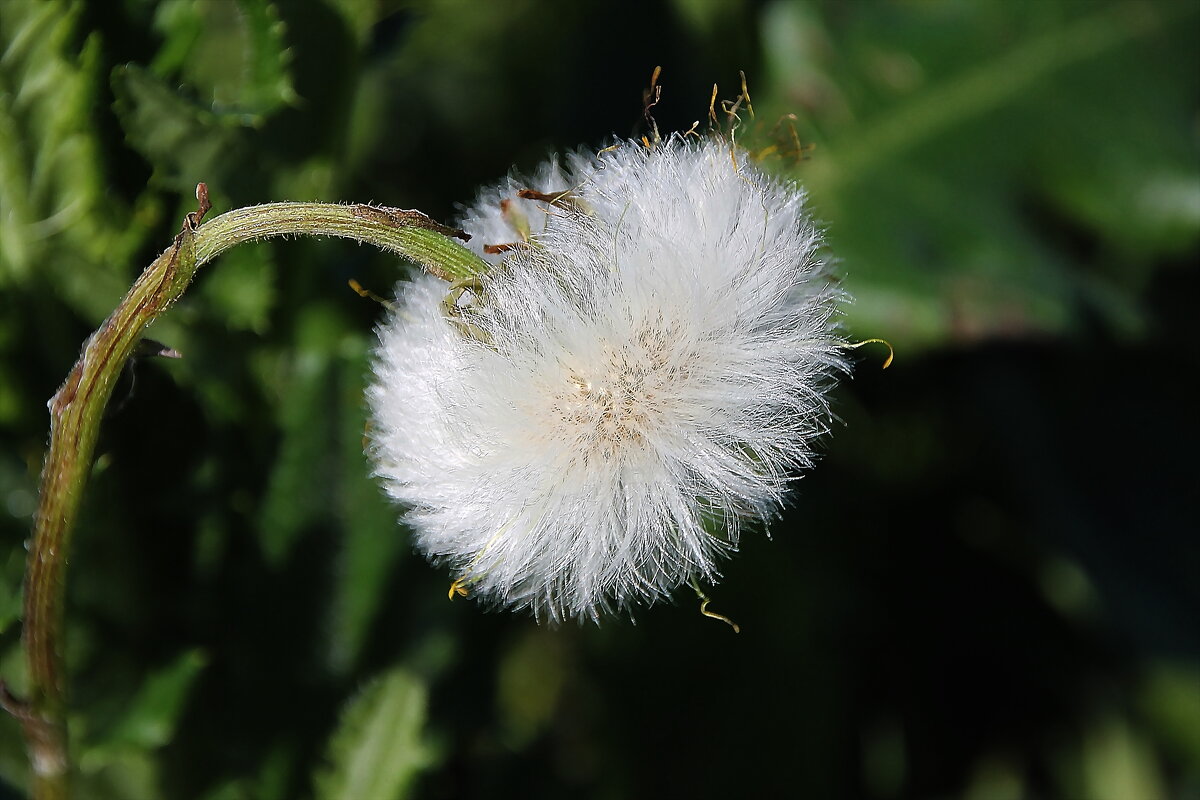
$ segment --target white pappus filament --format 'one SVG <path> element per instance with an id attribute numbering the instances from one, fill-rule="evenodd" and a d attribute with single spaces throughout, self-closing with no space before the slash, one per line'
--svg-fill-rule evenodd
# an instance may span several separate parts
<path id="1" fill-rule="evenodd" d="M 780 509 L 790 481 L 813 462 L 813 440 L 829 428 L 828 390 L 845 364 L 836 318 L 845 296 L 830 277 L 827 253 L 798 186 L 767 178 L 722 140 L 673 137 L 650 148 L 627 141 L 593 156 L 575 155 L 545 164 L 527 181 L 515 176 L 482 193 L 460 222 L 493 270 L 445 305 L 450 285 L 427 275 L 400 287 L 396 306 L 381 329 L 368 398 L 372 415 L 371 456 L 387 493 L 407 509 L 404 517 L 423 553 L 450 566 L 470 592 L 502 606 L 526 607 L 549 619 L 583 618 L 661 598 L 683 583 L 715 579 L 718 559 L 736 545 L 743 522 L 767 523 Z"/>

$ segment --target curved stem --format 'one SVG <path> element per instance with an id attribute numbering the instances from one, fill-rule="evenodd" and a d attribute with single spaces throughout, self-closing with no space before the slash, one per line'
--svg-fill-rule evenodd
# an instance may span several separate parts
<path id="1" fill-rule="evenodd" d="M 383 250 L 396 253 L 413 261 L 432 274 L 451 282 L 481 274 L 488 267 L 479 257 L 448 237 L 469 238 L 461 231 L 438 224 L 420 212 L 359 204 L 338 204 L 287 202 L 247 207 L 224 213 L 198 228 L 195 233 L 196 267 L 205 264 L 229 248 L 241 243 L 276 236 L 301 234 L 347 238 L 372 244 Z"/>
<path id="2" fill-rule="evenodd" d="M 940 85 L 934 85 L 883 116 L 832 143 L 821 144 L 824 157 L 805 164 L 804 181 L 813 197 L 824 196 L 841 186 L 857 181 L 872 171 L 904 157 L 903 153 L 928 141 L 953 126 L 1001 107 L 1056 71 L 1091 58 L 1153 32 L 1196 10 L 1195 5 L 1132 3 L 1110 4 L 1062 27 L 1028 39 L 1003 54 L 981 63 Z"/>
<path id="3" fill-rule="evenodd" d="M 302 234 L 351 238 L 409 258 L 433 274 L 451 280 L 482 274 L 487 264 L 447 236 L 466 236 L 417 212 L 372 206 L 310 203 L 278 203 L 234 210 L 199 225 L 209 206 L 205 184 L 197 186 L 198 211 L 188 214 L 174 242 L 143 272 L 107 320 L 87 339 L 77 362 L 48 405 L 51 416 L 50 445 L 42 471 L 39 501 L 25 577 L 23 638 L 28 669 L 29 697 L 17 701 L 0 682 L 0 704 L 22 722 L 32 769 L 31 796 L 37 800 L 62 800 L 68 796 L 70 763 L 67 741 L 67 686 L 62 642 L 66 567 L 71 534 L 90 469 L 101 417 L 122 369 L 139 344 L 144 328 L 183 294 L 198 268 L 236 244 L 273 236 Z"/>

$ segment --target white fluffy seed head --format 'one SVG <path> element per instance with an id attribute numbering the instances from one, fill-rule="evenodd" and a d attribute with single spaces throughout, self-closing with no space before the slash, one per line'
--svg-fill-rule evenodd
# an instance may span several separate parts
<path id="1" fill-rule="evenodd" d="M 801 189 L 766 178 L 722 141 L 673 138 L 651 148 L 629 141 L 591 157 L 575 156 L 543 166 L 528 183 L 514 176 L 482 194 L 460 223 L 494 270 L 445 309 L 449 285 L 428 275 L 401 286 L 394 312 L 381 328 L 369 400 L 373 417 L 371 455 L 388 494 L 409 509 L 404 517 L 427 556 L 450 565 L 470 592 L 504 606 L 525 607 L 553 620 L 588 616 L 665 596 L 682 583 L 715 578 L 718 558 L 735 546 L 743 521 L 767 521 L 779 510 L 790 480 L 813 460 L 813 440 L 829 426 L 827 390 L 843 364 L 844 343 L 834 327 L 843 293 L 831 281 L 819 231 L 805 209 Z M 517 197 L 526 188 L 558 198 L 552 202 Z"/>

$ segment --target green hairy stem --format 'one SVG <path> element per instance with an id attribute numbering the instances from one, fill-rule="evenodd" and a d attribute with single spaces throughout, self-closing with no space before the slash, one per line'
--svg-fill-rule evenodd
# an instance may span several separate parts
<path id="1" fill-rule="evenodd" d="M 233 210 L 200 224 L 210 205 L 204 183 L 197 186 L 198 210 L 188 214 L 174 242 L 145 269 L 113 312 L 85 343 L 79 358 L 49 404 L 51 419 L 50 444 L 41 475 L 39 502 L 26 566 L 23 635 L 28 671 L 28 698 L 16 699 L 0 681 L 0 704 L 21 721 L 32 767 L 31 796 L 37 800 L 61 800 L 69 796 L 70 761 L 67 743 L 67 690 L 63 646 L 65 577 L 71 534 L 92 463 L 101 417 L 125 364 L 140 344 L 143 330 L 184 293 L 199 268 L 229 248 L 244 242 L 284 235 L 335 236 L 365 242 L 407 258 L 449 282 L 483 274 L 487 264 L 449 237 L 468 238 L 460 231 L 440 225 L 419 212 L 359 204 L 275 203 Z"/>

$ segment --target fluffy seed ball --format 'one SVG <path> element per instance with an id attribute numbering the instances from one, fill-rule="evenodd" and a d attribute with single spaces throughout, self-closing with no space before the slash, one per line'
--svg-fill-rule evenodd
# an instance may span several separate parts
<path id="1" fill-rule="evenodd" d="M 380 330 L 370 397 L 374 469 L 391 497 L 408 508 L 404 518 L 427 556 L 449 565 L 470 592 L 504 606 L 526 607 L 550 619 L 597 617 L 604 611 L 659 599 L 686 582 L 715 578 L 718 559 L 735 546 L 744 521 L 767 522 L 780 508 L 790 480 L 813 461 L 812 441 L 827 429 L 830 414 L 825 394 L 844 362 L 835 320 L 843 294 L 831 281 L 819 231 L 807 213 L 801 189 L 766 178 L 722 141 L 674 138 L 651 148 L 629 141 L 592 157 L 577 156 L 544 165 L 529 182 L 515 176 L 483 194 L 460 223 L 494 268 L 478 285 L 448 294 L 449 284 L 427 275 L 400 287 L 395 309 Z"/>

